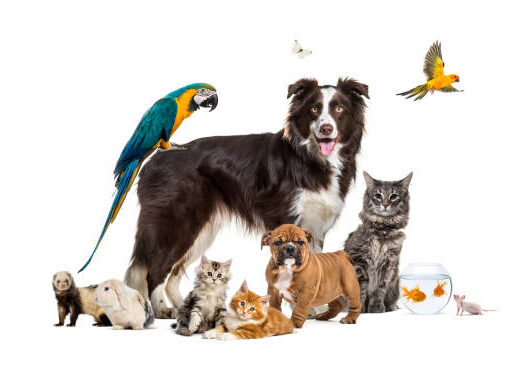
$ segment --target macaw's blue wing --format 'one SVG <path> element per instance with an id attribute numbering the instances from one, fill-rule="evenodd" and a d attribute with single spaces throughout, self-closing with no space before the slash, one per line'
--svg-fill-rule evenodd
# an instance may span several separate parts
<path id="1" fill-rule="evenodd" d="M 169 141 L 170 135 L 173 127 L 177 112 L 177 104 L 174 98 L 164 98 L 157 101 L 143 116 L 135 131 L 123 150 L 117 163 L 114 171 L 115 177 L 118 177 L 127 167 L 133 160 L 141 160 L 147 155 L 149 151 L 157 145 L 161 138 L 165 141 Z"/>
<path id="2" fill-rule="evenodd" d="M 90 263 L 108 227 L 115 219 L 122 205 L 129 190 L 132 185 L 143 162 L 153 151 L 160 140 L 169 141 L 170 135 L 176 117 L 177 109 L 177 105 L 174 99 L 170 98 L 163 98 L 158 101 L 145 113 L 140 122 L 133 135 L 123 150 L 114 170 L 117 191 L 102 231 L 100 236 L 92 253 L 88 260 L 78 272 L 83 271 Z"/>

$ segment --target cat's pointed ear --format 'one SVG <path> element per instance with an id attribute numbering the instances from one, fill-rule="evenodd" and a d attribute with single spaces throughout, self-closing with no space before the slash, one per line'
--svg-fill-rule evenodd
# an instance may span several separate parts
<path id="1" fill-rule="evenodd" d="M 413 172 L 412 172 L 409 174 L 403 179 L 399 182 L 401 185 L 403 189 L 408 190 L 413 174 Z"/>
<path id="2" fill-rule="evenodd" d="M 246 280 L 244 280 L 238 292 L 241 293 L 247 293 L 249 291 Z"/>
<path id="3" fill-rule="evenodd" d="M 230 267 L 232 263 L 232 258 L 223 263 L 224 268 L 228 271 L 230 270 Z"/>
<path id="4" fill-rule="evenodd" d="M 367 188 L 371 189 L 372 188 L 373 188 L 375 184 L 375 180 L 365 171 L 363 171 L 363 175 L 366 183 Z"/>
<path id="5" fill-rule="evenodd" d="M 262 250 L 264 246 L 269 246 L 272 238 L 272 231 L 267 231 L 262 237 L 261 244 L 261 248 Z"/>
<path id="6" fill-rule="evenodd" d="M 262 296 L 260 299 L 262 306 L 267 307 L 269 306 L 270 302 L 270 295 L 264 295 L 266 296 Z"/>
<path id="7" fill-rule="evenodd" d="M 303 229 L 305 230 L 303 230 L 306 236 L 308 243 L 312 243 L 314 239 L 314 237 L 311 231 L 307 230 Z"/>
<path id="8" fill-rule="evenodd" d="M 203 254 L 201 259 L 200 266 L 202 267 L 206 265 L 210 263 L 209 262 L 208 258 L 204 255 Z"/>

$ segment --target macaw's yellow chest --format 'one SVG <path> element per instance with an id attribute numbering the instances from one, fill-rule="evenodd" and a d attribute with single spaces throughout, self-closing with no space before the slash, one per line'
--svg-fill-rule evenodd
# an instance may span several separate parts
<path id="1" fill-rule="evenodd" d="M 176 97 L 175 100 L 177 103 L 177 112 L 176 116 L 170 136 L 172 136 L 177 129 L 181 124 L 184 119 L 190 116 L 193 112 L 189 110 L 189 106 L 192 99 L 196 93 L 196 90 L 190 89 L 183 93 L 180 97 Z"/>

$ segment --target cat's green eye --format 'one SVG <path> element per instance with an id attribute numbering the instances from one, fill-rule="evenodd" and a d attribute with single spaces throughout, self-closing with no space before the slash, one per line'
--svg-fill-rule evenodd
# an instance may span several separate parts
<path id="1" fill-rule="evenodd" d="M 223 275 L 219 274 L 218 273 L 217 278 L 221 278 L 222 276 Z"/>
<path id="2" fill-rule="evenodd" d="M 389 200 L 394 200 L 398 199 L 399 196 L 398 195 L 393 193 L 394 194 L 391 194 L 389 198 L 391 199 Z"/>
<path id="3" fill-rule="evenodd" d="M 212 272 L 208 272 L 208 274 L 207 272 L 208 276 L 212 276 Z"/>
<path id="4" fill-rule="evenodd" d="M 245 306 L 245 302 L 241 302 L 240 304 L 243 308 Z"/>
<path id="5" fill-rule="evenodd" d="M 254 306 L 253 308 L 252 306 L 249 310 L 252 312 L 255 310 Z"/>
<path id="6" fill-rule="evenodd" d="M 376 193 L 374 196 L 376 199 L 380 200 L 384 197 L 379 193 Z"/>

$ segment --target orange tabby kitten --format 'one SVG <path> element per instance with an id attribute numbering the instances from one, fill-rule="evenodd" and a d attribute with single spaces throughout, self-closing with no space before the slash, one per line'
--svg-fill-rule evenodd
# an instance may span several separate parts
<path id="1" fill-rule="evenodd" d="M 220 325 L 215 328 L 204 333 L 204 338 L 216 338 L 221 340 L 244 339 L 250 339 L 261 338 L 292 333 L 294 329 L 292 322 L 280 311 L 269 306 L 269 295 L 261 297 L 248 289 L 246 281 L 244 281 L 239 290 L 234 296 L 230 303 L 230 310 Z"/>

